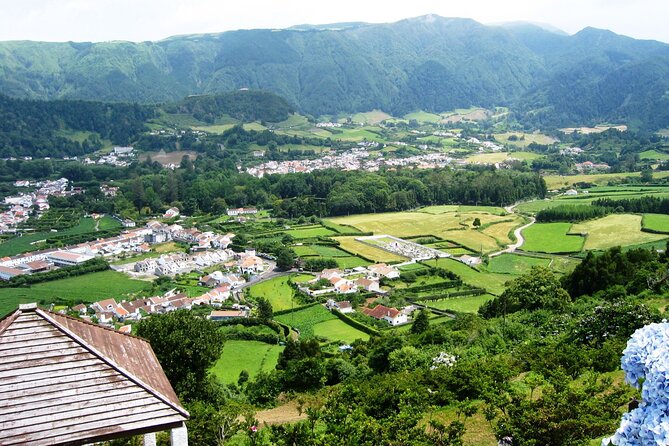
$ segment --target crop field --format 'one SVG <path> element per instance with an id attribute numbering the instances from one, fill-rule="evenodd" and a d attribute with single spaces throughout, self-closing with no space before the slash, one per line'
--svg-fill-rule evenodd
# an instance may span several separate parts
<path id="1" fill-rule="evenodd" d="M 344 128 L 338 129 L 338 132 L 331 132 L 334 134 L 330 137 L 335 140 L 352 141 L 357 142 L 365 140 L 369 141 L 384 142 L 384 138 L 374 131 L 378 128 L 370 127 L 365 127 L 363 128 L 356 128 L 352 129 Z"/>
<path id="2" fill-rule="evenodd" d="M 500 222 L 511 219 L 517 223 L 508 225 L 509 230 L 522 224 L 522 217 L 515 215 L 502 216 L 478 212 L 449 212 L 441 214 L 432 214 L 421 212 L 398 212 L 395 213 L 365 214 L 334 218 L 332 222 L 351 225 L 363 231 L 378 234 L 388 234 L 403 238 L 429 234 L 445 240 L 450 240 L 475 251 L 491 252 L 499 249 L 499 243 L 495 237 L 474 229 L 472 225 L 475 218 L 479 218 L 483 225 Z M 344 249 L 353 252 L 359 252 L 343 245 Z M 370 257 L 362 253 L 359 253 L 366 257 Z"/>
<path id="3" fill-rule="evenodd" d="M 352 122 L 366 124 L 375 125 L 387 119 L 393 118 L 392 116 L 382 111 L 378 110 L 373 110 L 373 111 L 362 113 L 358 113 L 352 116 Z"/>
<path id="4" fill-rule="evenodd" d="M 572 226 L 571 223 L 537 223 L 524 230 L 522 234 L 525 239 L 524 245 L 520 248 L 524 251 L 552 253 L 569 253 L 580 252 L 584 246 L 585 239 L 578 235 L 571 235 L 577 233 L 570 230 Z"/>
<path id="5" fill-rule="evenodd" d="M 655 150 L 646 150 L 646 151 L 639 153 L 640 159 L 645 159 L 661 161 L 665 161 L 669 160 L 669 154 Z"/>
<path id="6" fill-rule="evenodd" d="M 278 315 L 274 319 L 297 329 L 300 333 L 300 337 L 305 338 L 313 337 L 315 335 L 314 331 L 314 327 L 319 324 L 331 320 L 338 320 L 337 318 L 321 305 L 316 305 L 314 306 L 290 313 Z"/>
<path id="7" fill-rule="evenodd" d="M 552 259 L 532 257 L 512 254 L 503 254 L 491 258 L 487 267 L 488 271 L 496 273 L 520 275 L 529 272 L 533 266 L 541 266 L 548 267 Z"/>
<path id="8" fill-rule="evenodd" d="M 256 341 L 230 340 L 224 344 L 222 352 L 219 358 L 210 370 L 220 383 L 227 384 L 236 383 L 242 370 L 246 370 L 249 374 L 249 377 L 252 381 L 260 371 L 268 371 L 274 369 L 278 361 L 279 355 L 283 348 L 282 346 L 269 344 Z"/>
<path id="9" fill-rule="evenodd" d="M 300 304 L 294 300 L 294 289 L 288 284 L 289 276 L 282 276 L 261 282 L 252 286 L 248 289 L 251 296 L 255 298 L 262 297 L 266 298 L 271 304 L 274 311 L 279 311 L 289 309 Z"/>
<path id="10" fill-rule="evenodd" d="M 329 236 L 335 234 L 335 232 L 319 225 L 314 225 L 316 226 L 311 226 L 296 228 L 284 231 L 284 233 L 292 236 L 293 238 L 298 239 L 312 238 L 322 236 Z"/>
<path id="11" fill-rule="evenodd" d="M 161 164 L 162 165 L 176 164 L 177 166 L 181 162 L 184 156 L 188 156 L 193 162 L 197 157 L 197 152 L 193 151 L 179 151 L 165 152 L 163 149 L 158 152 L 146 152 L 140 155 L 139 158 L 142 161 L 146 160 L 149 158 L 153 161 Z"/>
<path id="12" fill-rule="evenodd" d="M 488 213 L 498 215 L 506 215 L 507 213 L 503 208 L 494 206 L 479 206 L 457 205 L 437 205 L 435 206 L 430 206 L 419 209 L 418 212 L 423 212 L 436 215 L 452 212 L 459 212 L 474 213 L 478 212 L 483 213 Z"/>
<path id="13" fill-rule="evenodd" d="M 508 132 L 507 133 L 497 134 L 494 135 L 496 140 L 504 144 L 511 144 L 520 147 L 527 147 L 529 144 L 534 143 L 545 145 L 553 144 L 556 140 L 549 136 L 538 133 L 509 132 Z M 510 141 L 509 138 L 513 135 L 519 138 L 515 141 Z"/>
<path id="14" fill-rule="evenodd" d="M 440 115 L 422 111 L 416 111 L 418 112 L 413 112 L 406 115 L 404 117 L 405 120 L 415 120 L 419 122 L 438 123 L 443 118 Z"/>
<path id="15" fill-rule="evenodd" d="M 669 215 L 663 214 L 643 214 L 642 224 L 643 228 L 650 230 L 669 234 Z"/>
<path id="16" fill-rule="evenodd" d="M 347 343 L 351 343 L 357 339 L 361 339 L 365 341 L 369 340 L 369 335 L 347 324 L 339 319 L 333 319 L 316 324 L 313 328 L 314 335 L 318 337 L 323 337 L 333 341 L 339 341 Z"/>
<path id="17" fill-rule="evenodd" d="M 449 310 L 459 312 L 472 313 L 476 313 L 481 305 L 495 297 L 489 294 L 484 295 L 459 297 L 455 298 L 449 298 L 441 300 L 419 302 L 419 303 L 439 309 L 444 310 Z"/>
<path id="18" fill-rule="evenodd" d="M 513 231 L 513 230 L 519 226 L 518 220 L 515 218 L 513 218 L 508 221 L 502 221 L 490 225 L 481 230 L 485 234 L 496 239 L 500 243 L 506 245 L 510 244 L 514 242 L 509 236 Z"/>
<path id="19" fill-rule="evenodd" d="M 351 255 L 349 253 L 337 248 L 337 247 L 321 245 L 312 245 L 311 247 L 314 252 L 318 255 L 324 257 L 347 257 Z"/>
<path id="20" fill-rule="evenodd" d="M 610 248 L 616 246 L 624 246 L 652 242 L 666 238 L 666 235 L 649 233 L 641 231 L 641 216 L 629 214 L 616 214 L 597 219 L 575 224 L 571 228 L 570 233 L 579 234 L 587 234 L 584 250 L 601 250 Z"/>
<path id="21" fill-rule="evenodd" d="M 570 187 L 579 182 L 586 182 L 601 185 L 608 185 L 610 181 L 618 181 L 634 177 L 639 177 L 641 173 L 635 172 L 630 173 L 620 173 L 598 174 L 592 174 L 570 175 L 566 176 L 558 175 L 551 175 L 543 176 L 549 190 L 565 188 Z M 669 171 L 660 171 L 658 172 L 653 172 L 653 178 L 665 178 L 669 177 Z"/>
<path id="22" fill-rule="evenodd" d="M 544 157 L 539 154 L 531 152 L 496 152 L 494 153 L 487 153 L 477 154 L 466 158 L 465 161 L 471 164 L 491 164 L 503 162 L 513 159 L 524 160 L 530 161 L 536 159 Z"/>
<path id="23" fill-rule="evenodd" d="M 408 259 L 389 252 L 384 250 L 355 240 L 356 236 L 347 236 L 343 237 L 335 237 L 340 243 L 341 248 L 349 252 L 360 255 L 375 262 L 402 262 Z M 337 258 L 338 262 L 344 258 Z M 363 260 L 355 257 L 351 257 L 359 260 Z"/>
<path id="24" fill-rule="evenodd" d="M 112 271 L 103 271 L 74 277 L 36 284 L 29 287 L 13 288 L 0 288 L 0 316 L 4 315 L 13 310 L 21 303 L 42 302 L 46 304 L 60 300 L 72 301 L 76 303 L 91 302 L 107 298 L 119 298 L 145 290 L 151 287 L 150 283 L 131 279 L 123 273 Z"/>
<path id="25" fill-rule="evenodd" d="M 468 266 L 463 263 L 456 260 L 445 258 L 430 260 L 422 262 L 431 266 L 437 266 L 453 272 L 457 274 L 462 278 L 463 282 L 471 286 L 476 287 L 485 288 L 491 294 L 498 295 L 502 293 L 505 288 L 504 284 L 511 279 L 505 274 L 501 274 L 479 271 Z"/>

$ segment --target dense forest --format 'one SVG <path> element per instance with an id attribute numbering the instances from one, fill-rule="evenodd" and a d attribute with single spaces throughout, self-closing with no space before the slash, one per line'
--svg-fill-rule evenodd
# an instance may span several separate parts
<path id="1" fill-rule="evenodd" d="M 51 43 L 29 42 L 0 42 L 0 90 L 12 96 L 48 99 L 87 99 L 155 103 L 178 100 L 189 95 L 209 94 L 245 88 L 266 90 L 281 95 L 305 114 L 318 115 L 379 109 L 399 116 L 418 109 L 440 112 L 473 106 L 510 106 L 520 122 L 534 128 L 621 121 L 655 130 L 669 125 L 668 102 L 669 45 L 652 41 L 637 40 L 589 27 L 571 36 L 552 32 L 536 26 L 486 26 L 469 19 L 446 18 L 430 15 L 388 24 L 348 24 L 337 27 L 305 27 L 283 30 L 248 30 L 174 37 L 157 42 Z M 202 118 L 211 119 L 213 115 L 202 109 Z"/>

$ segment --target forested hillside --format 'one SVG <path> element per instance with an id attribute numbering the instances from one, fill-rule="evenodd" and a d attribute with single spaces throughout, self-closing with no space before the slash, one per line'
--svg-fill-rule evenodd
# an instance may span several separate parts
<path id="1" fill-rule="evenodd" d="M 669 45 L 656 42 L 635 40 L 606 31 L 588 28 L 571 37 L 528 25 L 507 27 L 485 26 L 471 20 L 426 16 L 388 24 L 348 24 L 339 28 L 307 26 L 284 30 L 244 30 L 216 34 L 172 37 L 158 42 L 50 43 L 28 42 L 0 42 L 0 91 L 11 96 L 47 99 L 64 98 L 152 102 L 174 101 L 193 94 L 214 93 L 248 87 L 276 92 L 304 113 L 315 115 L 380 109 L 398 115 L 419 109 L 436 112 L 471 106 L 511 106 L 521 120 L 531 124 L 554 126 L 624 120 L 655 129 L 669 125 L 668 100 Z"/>

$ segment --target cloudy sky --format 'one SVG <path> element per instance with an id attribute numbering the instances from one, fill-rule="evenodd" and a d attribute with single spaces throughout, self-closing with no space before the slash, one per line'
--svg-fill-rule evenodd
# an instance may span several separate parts
<path id="1" fill-rule="evenodd" d="M 669 27 L 666 23 L 669 12 L 669 2 L 665 0 L 418 0 L 404 1 L 382 0 L 242 0 L 0 0 L 0 40 L 87 41 L 126 40 L 134 41 L 157 40 L 173 35 L 218 32 L 236 29 L 263 28 L 281 28 L 304 23 L 318 24 L 348 21 L 389 22 L 431 13 L 447 17 L 468 17 L 484 23 L 493 23 L 522 20 L 551 24 L 569 33 L 574 33 L 587 26 L 609 29 L 615 32 L 637 38 L 661 40 L 669 43 Z"/>

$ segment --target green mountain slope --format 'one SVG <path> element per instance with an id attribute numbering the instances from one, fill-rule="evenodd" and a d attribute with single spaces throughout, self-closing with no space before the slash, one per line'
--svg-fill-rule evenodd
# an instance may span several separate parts
<path id="1" fill-rule="evenodd" d="M 593 121 L 626 119 L 654 127 L 669 125 L 664 114 L 654 110 L 664 104 L 661 92 L 669 75 L 665 61 L 669 54 L 669 46 L 658 42 L 640 41 L 590 27 L 571 37 L 531 25 L 485 26 L 469 19 L 452 19 L 430 15 L 388 24 L 368 24 L 354 23 L 299 27 L 283 30 L 243 30 L 215 34 L 180 36 L 156 42 L 54 43 L 24 42 L 0 42 L 0 92 L 13 96 L 46 99 L 64 98 L 146 102 L 151 103 L 176 100 L 188 96 L 248 88 L 275 92 L 304 113 L 315 115 L 381 109 L 397 115 L 420 109 L 436 112 L 472 106 L 506 105 L 531 122 L 559 125 L 586 123 Z M 625 83 L 648 66 L 654 77 L 645 76 L 646 82 Z M 642 104 L 644 109 L 638 112 L 634 104 Z"/>

